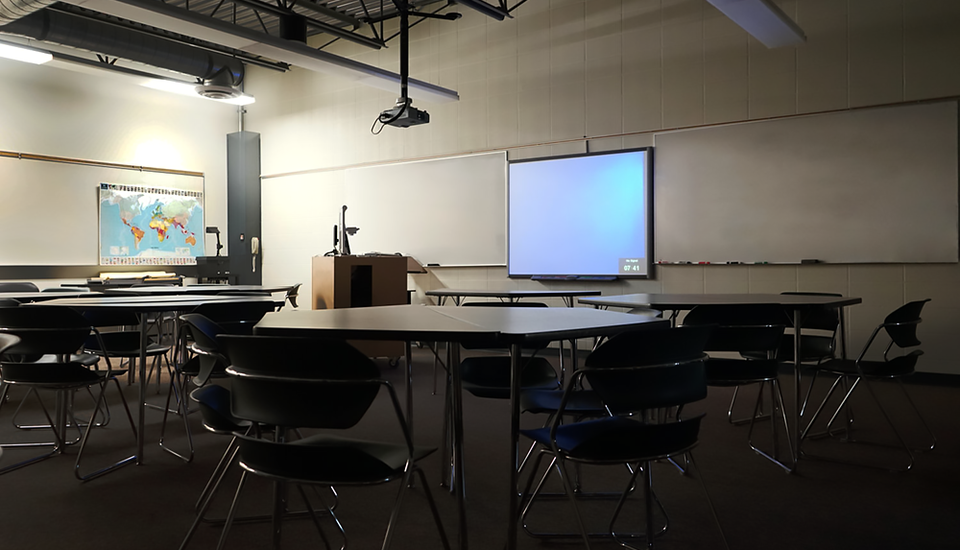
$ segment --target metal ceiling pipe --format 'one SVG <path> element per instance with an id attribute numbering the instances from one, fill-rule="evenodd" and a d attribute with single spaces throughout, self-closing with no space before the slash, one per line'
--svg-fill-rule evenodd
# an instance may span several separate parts
<path id="1" fill-rule="evenodd" d="M 0 0 L 0 26 L 12 22 L 38 11 L 56 2 L 58 0 Z"/>
<path id="2" fill-rule="evenodd" d="M 241 84 L 244 74 L 244 66 L 238 59 L 171 40 L 104 22 L 67 13 L 45 10 L 36 12 L 1 26 L 0 33 L 14 34 L 41 41 L 54 43 L 138 62 L 197 77 L 207 83 L 235 87 Z"/>

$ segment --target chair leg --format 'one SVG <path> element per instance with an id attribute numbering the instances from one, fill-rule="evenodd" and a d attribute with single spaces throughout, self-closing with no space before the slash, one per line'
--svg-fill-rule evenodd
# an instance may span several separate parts
<path id="1" fill-rule="evenodd" d="M 231 504 L 225 524 L 218 541 L 217 550 L 222 550 L 236 514 L 236 510 L 242 490 L 247 480 L 249 472 L 243 471 L 233 500 Z M 182 550 L 183 546 L 182 544 L 181 549 Z"/>
<path id="2" fill-rule="evenodd" d="M 699 480 L 703 492 L 712 516 L 717 527 L 724 549 L 729 550 L 729 547 L 724 533 L 715 507 L 708 491 L 700 469 L 696 464 L 692 452 L 687 452 L 691 466 L 696 470 L 696 476 Z"/>
<path id="3" fill-rule="evenodd" d="M 788 465 L 781 461 L 779 457 L 779 442 L 780 436 L 777 430 L 778 424 L 782 425 L 790 456 L 795 457 L 790 434 L 789 424 L 787 419 L 781 390 L 777 379 L 769 380 L 770 387 L 771 417 L 777 417 L 771 421 L 773 451 L 771 455 L 759 448 L 753 443 L 752 436 L 755 423 L 751 422 L 748 434 L 748 444 L 754 452 L 784 469 L 787 473 L 791 473 L 796 469 L 796 464 Z M 754 409 L 759 409 L 759 399 Z M 761 393 L 762 389 L 764 383 L 761 383 Z"/>
<path id="4" fill-rule="evenodd" d="M 330 548 L 330 544 L 323 530 L 318 517 L 311 505 L 302 485 L 297 485 L 298 490 L 304 502 L 306 508 L 325 546 L 329 550 Z"/>
<path id="5" fill-rule="evenodd" d="M 204 487 L 195 505 L 195 514 L 202 515 L 206 508 L 210 499 L 216 491 L 230 465 L 232 464 L 239 450 L 237 438 L 233 437 L 230 441 L 221 458 Z"/>
<path id="6" fill-rule="evenodd" d="M 827 424 L 827 433 L 830 434 L 831 427 L 843 409 L 849 405 L 850 398 L 862 380 L 867 389 L 869 394 L 887 423 L 890 427 L 900 445 L 889 445 L 889 444 L 855 440 L 850 437 L 849 441 L 855 443 L 869 444 L 900 449 L 907 455 L 908 460 L 906 466 L 900 467 L 892 467 L 873 464 L 866 464 L 819 456 L 803 455 L 813 458 L 848 464 L 872 467 L 894 471 L 904 472 L 910 470 L 914 464 L 915 458 L 911 450 L 905 441 L 876 394 L 875 390 L 868 379 L 858 376 L 845 394 L 840 404 L 834 412 Z M 830 392 L 837 386 L 836 381 Z M 816 419 L 816 414 L 812 421 Z M 824 407 L 822 403 L 820 408 Z M 805 435 L 806 431 L 801 437 Z"/>
<path id="7" fill-rule="evenodd" d="M 926 431 L 930 437 L 930 445 L 920 449 L 914 449 L 921 452 L 933 450 L 935 448 L 937 441 L 935 435 L 929 426 L 913 400 L 907 391 L 902 379 L 897 379 L 897 382 L 903 393 L 907 401 L 910 405 Z"/>
<path id="8" fill-rule="evenodd" d="M 82 481 L 89 481 L 131 463 L 136 460 L 136 455 L 129 456 L 113 464 L 88 474 L 84 475 L 80 473 L 82 456 L 89 439 L 92 429 L 96 425 L 91 421 L 88 425 L 81 441 L 74 468 L 74 473 L 77 478 Z M 137 428 L 121 388 L 118 380 L 115 377 L 111 376 L 102 381 L 97 403 L 97 410 L 105 398 L 106 388 L 111 380 L 115 383 L 132 430 L 135 443 L 137 440 Z"/>
<path id="9" fill-rule="evenodd" d="M 427 481 L 426 475 L 421 468 L 415 466 L 416 471 L 421 480 L 424 489 L 424 493 L 427 500 L 441 539 L 444 550 L 449 550 L 451 549 L 448 537 L 442 523 L 438 509 Z"/>
<path id="10" fill-rule="evenodd" d="M 0 470 L 0 475 L 40 462 L 61 453 L 64 445 L 62 436 L 57 429 L 57 425 L 47 410 L 34 387 L 29 390 L 34 393 L 40 401 L 41 408 L 48 422 L 48 426 L 52 431 L 54 435 L 54 442 L 26 443 L 9 443 L 0 445 L 0 448 L 10 448 L 33 447 L 41 446 L 48 447 L 52 447 L 49 452 L 12 464 L 6 466 Z M 64 399 L 64 390 L 57 391 L 58 410 L 62 406 L 61 403 Z M 2 409 L 3 401 L 4 400 L 0 399 L 0 409 Z M 4 391 L 10 386 L 5 385 Z"/>
<path id="11" fill-rule="evenodd" d="M 758 402 L 760 403 L 760 407 L 754 409 L 753 417 L 749 418 L 743 418 L 737 419 L 733 418 L 734 409 L 740 387 L 734 387 L 733 394 L 730 403 L 728 407 L 727 416 L 728 423 L 735 425 L 741 425 L 747 423 L 752 423 L 756 420 L 771 418 L 771 414 L 764 413 L 762 405 L 762 390 L 758 396 Z"/>
<path id="12" fill-rule="evenodd" d="M 564 461 L 558 457 L 558 465 L 561 473 L 561 477 L 563 482 L 575 515 L 576 522 L 585 545 L 586 550 L 590 550 L 589 537 L 577 504 L 572 479 L 568 474 L 564 465 Z M 535 498 L 535 494 L 531 499 Z"/>
<path id="13" fill-rule="evenodd" d="M 178 372 L 171 376 L 159 438 L 159 446 L 165 451 L 175 456 L 188 463 L 192 462 L 195 452 L 191 430 L 189 425 L 186 394 L 186 386 L 187 382 Z M 188 450 L 186 454 L 180 453 L 169 447 L 164 444 L 164 439 L 167 422 L 170 410 L 170 403 L 172 395 L 176 395 L 177 408 L 176 413 L 181 417 L 187 438 Z"/>

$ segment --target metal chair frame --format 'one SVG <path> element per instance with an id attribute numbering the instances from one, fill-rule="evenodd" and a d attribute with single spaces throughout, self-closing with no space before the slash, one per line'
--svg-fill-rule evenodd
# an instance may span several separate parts
<path id="1" fill-rule="evenodd" d="M 647 402 L 649 408 L 636 409 L 636 397 L 606 403 L 613 415 L 600 421 L 623 422 L 623 417 L 640 419 L 645 427 L 675 429 L 685 424 L 692 427 L 694 435 L 692 441 L 680 447 L 642 456 L 620 456 L 604 458 L 576 455 L 574 451 L 562 447 L 557 436 L 563 430 L 576 429 L 578 423 L 563 425 L 562 419 L 572 396 L 582 385 L 585 376 L 590 383 L 590 377 L 631 374 L 641 376 L 678 368 L 697 369 L 703 381 L 702 363 L 707 356 L 701 352 L 696 356 L 666 358 L 662 361 L 649 361 L 644 364 L 622 364 L 586 366 L 572 375 L 549 429 L 548 446 L 540 451 L 534 463 L 533 472 L 537 472 L 544 457 L 550 456 L 551 460 L 532 493 L 534 475 L 529 476 L 521 496 L 520 518 L 524 530 L 533 536 L 544 538 L 557 538 L 580 537 L 588 550 L 592 539 L 612 539 L 625 548 L 634 549 L 630 542 L 644 539 L 647 548 L 653 548 L 656 537 L 666 532 L 669 525 L 669 519 L 659 499 L 653 490 L 652 463 L 656 461 L 684 455 L 691 470 L 695 470 L 725 548 L 726 542 L 716 511 L 692 454 L 702 415 L 685 420 L 680 417 L 685 399 L 694 400 L 689 392 L 682 397 L 660 397 L 661 402 Z M 566 462 L 592 464 L 631 465 L 631 474 L 618 502 L 606 532 L 588 532 L 579 509 L 577 491 L 572 482 L 574 478 L 567 470 Z M 528 516 L 552 471 L 559 472 L 564 489 L 575 515 L 579 533 L 536 533 L 527 525 Z M 628 496 L 634 491 L 639 474 L 643 474 L 643 491 L 645 514 L 645 526 L 642 533 L 621 532 L 616 529 L 616 524 Z M 709 327 L 665 329 L 675 331 L 687 331 L 693 341 L 701 339 L 701 346 L 709 331 Z M 598 380 L 594 378 L 592 386 L 605 400 L 611 388 L 596 387 Z M 664 517 L 661 525 L 654 522 L 654 506 Z M 522 432 L 536 440 L 535 432 L 544 433 L 542 429 Z M 705 383 L 698 399 L 706 395 Z"/>
<path id="2" fill-rule="evenodd" d="M 906 373 L 897 372 L 887 374 L 866 372 L 864 368 L 866 355 L 882 331 L 886 331 L 892 338 L 883 351 L 883 362 L 888 364 L 892 361 L 901 360 L 910 362 L 909 373 L 913 373 L 913 365 L 924 352 L 916 348 L 908 354 L 891 359 L 889 354 L 895 344 L 902 349 L 921 345 L 915 334 L 916 327 L 921 322 L 920 311 L 928 299 L 905 304 L 892 313 L 872 331 L 856 360 L 841 363 L 845 366 L 852 364 L 855 370 L 832 368 L 831 361 L 820 366 L 822 371 L 836 376 L 827 393 L 801 433 L 801 441 L 814 436 L 810 431 L 838 387 L 842 387 L 849 377 L 854 381 L 846 387 L 842 398 L 827 423 L 825 434 L 835 436 L 842 433 L 845 441 L 894 448 L 903 451 L 907 458 L 907 465 L 899 467 L 868 465 L 895 471 L 909 471 L 915 463 L 914 451 L 921 452 L 933 450 L 937 444 L 936 437 L 906 389 L 902 380 Z M 844 426 L 835 431 L 832 426 L 842 411 L 848 411 L 850 398 L 861 382 L 865 385 L 872 400 L 876 405 L 885 421 L 890 427 L 899 445 L 870 441 L 860 441 L 852 437 L 852 420 L 848 418 Z M 898 429 L 878 396 L 871 380 L 892 379 L 896 381 L 907 402 L 930 437 L 929 443 L 919 448 L 911 448 Z M 804 453 L 801 446 L 801 456 L 851 464 L 862 464 Z M 916 308 L 916 315 L 909 315 L 907 320 L 890 320 L 909 308 Z M 914 332 L 913 336 L 902 340 L 893 334 L 899 329 L 905 329 Z"/>

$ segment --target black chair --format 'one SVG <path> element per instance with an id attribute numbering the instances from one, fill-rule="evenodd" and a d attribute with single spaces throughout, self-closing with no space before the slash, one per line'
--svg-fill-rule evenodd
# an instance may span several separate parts
<path id="1" fill-rule="evenodd" d="M 683 320 L 684 326 L 711 325 L 715 327 L 704 349 L 708 352 L 736 352 L 742 357 L 718 357 L 711 355 L 706 364 L 707 382 L 709 386 L 738 388 L 749 385 L 758 385 L 760 389 L 754 407 L 747 438 L 750 448 L 758 454 L 791 473 L 796 465 L 784 463 L 779 457 L 779 442 L 778 425 L 782 427 L 788 445 L 790 457 L 794 456 L 789 427 L 778 378 L 780 361 L 777 356 L 784 332 L 783 313 L 779 306 L 762 305 L 701 305 L 690 311 Z M 754 427 L 759 414 L 764 385 L 768 385 L 770 391 L 772 440 L 773 450 L 768 452 L 762 450 L 753 443 Z M 744 354 L 756 357 L 756 359 L 743 358 Z"/>
<path id="2" fill-rule="evenodd" d="M 92 430 L 97 425 L 95 415 L 105 410 L 105 392 L 109 381 L 115 383 L 136 441 L 136 427 L 116 376 L 124 371 L 113 370 L 107 358 L 107 370 L 92 370 L 79 362 L 71 360 L 71 354 L 79 350 L 91 333 L 92 328 L 80 314 L 68 308 L 55 306 L 0 308 L 0 329 L 2 333 L 16 336 L 20 341 L 6 349 L 0 359 L 0 370 L 5 386 L 27 388 L 36 395 L 54 437 L 54 442 L 15 444 L 3 446 L 51 446 L 50 452 L 4 467 L 0 473 L 6 473 L 61 453 L 67 444 L 66 431 L 70 424 L 80 430 L 81 424 L 73 413 L 73 392 L 79 389 L 99 388 L 93 411 L 79 440 L 80 445 L 73 472 L 79 480 L 86 481 L 100 476 L 132 462 L 137 457 L 129 456 L 111 465 L 88 474 L 81 473 L 81 460 Z M 38 396 L 41 390 L 51 390 L 57 395 L 55 420 Z"/>
<path id="3" fill-rule="evenodd" d="M 285 297 L 285 301 L 289 303 L 293 308 L 297 308 L 298 304 L 297 302 L 299 294 L 299 290 L 303 283 L 298 283 L 286 291 Z"/>
<path id="4" fill-rule="evenodd" d="M 201 388 L 212 378 L 225 378 L 227 365 L 220 351 L 216 339 L 219 334 L 230 334 L 251 335 L 255 325 L 266 313 L 276 310 L 272 302 L 230 303 L 219 303 L 213 302 L 199 306 L 191 313 L 181 315 L 179 319 L 178 352 L 170 370 L 170 380 L 160 436 L 160 447 L 187 462 L 191 462 L 194 455 L 194 447 L 187 417 L 190 412 L 186 398 L 188 394 L 187 387 L 190 382 Z M 182 417 L 188 440 L 188 453 L 181 453 L 167 446 L 164 442 L 169 412 L 174 412 Z M 176 409 L 170 409 L 172 397 L 176 402 Z"/>
<path id="5" fill-rule="evenodd" d="M 179 326 L 178 347 L 186 347 L 186 350 L 178 350 L 171 373 L 159 440 L 159 445 L 162 449 L 187 462 L 192 462 L 195 452 L 188 416 L 193 411 L 189 410 L 186 399 L 188 384 L 191 380 L 199 387 L 203 387 L 211 378 L 225 378 L 226 361 L 220 352 L 216 338 L 219 334 L 226 333 L 223 327 L 201 314 L 192 313 L 179 316 Z M 164 444 L 168 419 L 171 412 L 181 417 L 187 438 L 188 448 L 187 453 L 182 453 Z M 171 411 L 171 399 L 175 401 L 176 409 Z"/>
<path id="6" fill-rule="evenodd" d="M 826 426 L 826 434 L 835 435 L 832 428 L 840 413 L 849 408 L 851 396 L 861 383 L 865 385 L 871 398 L 892 430 L 898 443 L 895 447 L 902 450 L 909 457 L 906 466 L 898 468 L 884 468 L 902 471 L 911 469 L 915 460 L 913 450 L 932 450 L 936 444 L 936 438 L 903 384 L 903 379 L 914 373 L 917 362 L 923 351 L 917 348 L 921 343 L 917 336 L 917 325 L 922 321 L 920 314 L 928 299 L 908 302 L 889 314 L 873 331 L 856 359 L 833 359 L 817 365 L 818 372 L 835 376 L 836 378 L 802 433 L 801 441 L 811 435 L 809 432 L 842 382 L 848 381 L 848 388 Z M 875 382 L 882 380 L 895 380 L 905 398 L 930 437 L 930 442 L 919 449 L 912 449 L 906 442 L 877 394 Z M 878 341 L 881 332 L 885 332 L 890 339 L 883 351 L 881 360 L 867 359 L 867 355 Z M 841 430 L 847 441 L 857 442 L 850 432 L 851 424 L 849 420 Z M 909 348 L 909 353 L 891 357 L 890 352 L 894 346 L 905 352 Z"/>
<path id="7" fill-rule="evenodd" d="M 460 363 L 462 389 L 478 397 L 500 399 L 509 399 L 511 383 L 510 355 L 506 353 L 507 348 L 492 342 L 481 342 L 463 346 L 468 350 L 495 350 L 497 355 L 479 355 L 463 358 Z M 560 381 L 555 369 L 547 359 L 536 354 L 544 349 L 544 346 L 524 347 L 525 353 L 521 375 L 521 388 L 526 389 L 560 389 Z M 547 307 L 545 303 L 533 302 L 472 302 L 464 304 L 460 307 Z"/>
<path id="8" fill-rule="evenodd" d="M 588 549 L 594 537 L 612 538 L 620 545 L 630 548 L 627 539 L 644 539 L 648 548 L 652 548 L 656 534 L 651 469 L 653 461 L 687 454 L 691 468 L 697 469 L 691 451 L 697 444 L 702 414 L 685 420 L 681 415 L 684 405 L 705 398 L 707 393 L 703 348 L 713 327 L 701 326 L 634 331 L 613 337 L 590 354 L 583 369 L 574 374 L 567 385 L 552 426 L 520 432 L 545 448 L 536 459 L 534 473 L 545 456 L 552 460 L 528 500 L 534 477 L 530 477 L 523 494 L 525 503 L 521 513 L 525 530 L 527 520 L 547 477 L 558 467 L 567 494 L 575 512 L 579 534 L 567 534 L 581 537 Z M 579 511 L 578 500 L 566 462 L 591 464 L 632 465 L 632 471 L 606 532 L 589 534 Z M 611 413 L 609 417 L 565 424 L 560 423 L 568 398 L 584 382 L 597 393 Z M 645 528 L 642 533 L 624 533 L 616 531 L 616 522 L 640 472 L 644 475 Z M 722 536 L 722 530 L 702 478 L 698 475 L 714 519 Z"/>
<path id="9" fill-rule="evenodd" d="M 39 292 L 37 285 L 31 282 L 2 282 L 0 285 L 0 293 L 9 292 Z"/>
<path id="10" fill-rule="evenodd" d="M 276 306 L 273 302 L 225 303 L 210 302 L 197 307 L 191 313 L 202 315 L 219 325 L 227 334 L 248 335 L 252 334 L 254 326 L 262 319 L 265 314 L 276 310 Z"/>
<path id="11" fill-rule="evenodd" d="M 222 546 L 231 527 L 241 493 L 250 473 L 276 481 L 274 509 L 274 546 L 278 548 L 287 484 L 296 485 L 309 510 L 313 510 L 303 486 L 367 485 L 399 480 L 399 493 L 386 531 L 383 548 L 389 547 L 401 501 L 413 480 L 414 472 L 419 475 L 444 547 L 450 548 L 427 482 L 417 463 L 436 449 L 413 446 L 397 397 L 390 383 L 380 378 L 378 368 L 370 359 L 343 341 L 295 338 L 221 335 L 218 339 L 226 356 L 231 359 L 231 409 L 235 417 L 261 425 L 275 426 L 272 439 L 239 435 L 239 462 L 244 470 L 220 540 Z M 366 414 L 382 389 L 387 392 L 399 430 L 399 442 L 372 441 L 349 437 L 348 433 Z M 300 439 L 289 437 L 300 428 L 323 431 Z M 326 511 L 345 538 L 345 533 L 332 509 L 328 506 Z M 206 511 L 205 507 L 187 534 L 185 546 Z M 323 541 L 328 543 L 316 514 L 310 513 Z"/>
<path id="12" fill-rule="evenodd" d="M 84 311 L 83 315 L 91 326 L 96 327 L 99 332 L 98 336 L 88 338 L 83 348 L 86 353 L 94 354 L 100 357 L 120 359 L 121 363 L 126 362 L 129 374 L 128 383 L 135 380 L 137 367 L 136 363 L 139 359 L 141 343 L 140 322 L 137 314 L 128 311 L 101 309 Z M 162 331 L 148 338 L 145 357 L 152 360 L 151 372 L 157 370 L 158 387 L 160 378 L 159 368 L 161 359 L 169 363 L 170 345 L 162 342 L 164 335 Z M 149 372 L 142 383 L 147 384 L 151 376 Z M 161 324 L 153 324 L 159 328 Z"/>
<path id="13" fill-rule="evenodd" d="M 800 358 L 799 362 L 794 361 L 794 345 L 797 332 L 792 314 L 783 316 L 787 332 L 782 340 L 777 356 L 782 363 L 799 363 L 801 370 L 805 370 L 804 363 L 818 364 L 824 361 L 835 357 L 838 331 L 840 319 L 840 309 L 835 307 L 813 306 L 802 311 L 802 324 L 799 344 Z M 781 292 L 780 295 L 820 296 L 841 297 L 842 294 L 822 292 Z M 816 368 L 800 407 L 800 415 L 804 414 L 810 395 L 810 390 L 815 382 L 817 371 Z M 733 407 L 737 394 L 736 389 L 730 405 L 728 417 L 732 423 L 737 424 L 752 421 L 748 419 L 732 420 Z M 745 352 L 744 357 L 761 358 L 762 354 Z"/>

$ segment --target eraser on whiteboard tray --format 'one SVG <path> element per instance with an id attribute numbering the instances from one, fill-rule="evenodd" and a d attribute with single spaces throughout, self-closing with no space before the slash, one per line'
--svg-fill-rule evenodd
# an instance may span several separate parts
<path id="1" fill-rule="evenodd" d="M 800 263 L 803 264 L 817 264 L 822 263 L 820 260 L 816 259 L 802 259 Z"/>

